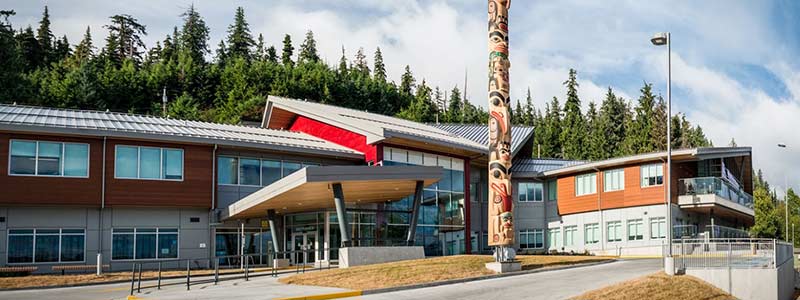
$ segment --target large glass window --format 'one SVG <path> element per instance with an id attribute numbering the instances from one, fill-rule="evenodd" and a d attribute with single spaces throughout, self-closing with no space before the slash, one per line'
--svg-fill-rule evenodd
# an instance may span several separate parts
<path id="1" fill-rule="evenodd" d="M 178 257 L 178 229 L 174 228 L 114 228 L 112 231 L 112 260 L 166 259 Z"/>
<path id="2" fill-rule="evenodd" d="M 666 229 L 666 222 L 665 217 L 650 218 L 650 227 L 651 239 L 665 238 L 667 236 Z"/>
<path id="3" fill-rule="evenodd" d="M 611 222 L 607 222 L 607 241 L 610 242 L 615 242 L 622 241 L 622 222 L 620 221 L 609 221 Z"/>
<path id="4" fill-rule="evenodd" d="M 548 200 L 551 201 L 556 201 L 557 199 L 557 180 L 554 179 L 552 180 L 547 181 L 547 188 Z"/>
<path id="5" fill-rule="evenodd" d="M 301 169 L 302 168 L 302 164 L 298 162 L 285 162 L 287 161 L 283 162 L 283 175 L 281 176 L 285 177 Z"/>
<path id="6" fill-rule="evenodd" d="M 599 243 L 600 239 L 600 233 L 599 224 L 597 223 L 590 223 L 592 224 L 587 224 L 584 226 L 585 232 L 584 236 L 586 245 L 587 244 L 594 244 Z"/>
<path id="7" fill-rule="evenodd" d="M 662 185 L 663 183 L 663 164 L 651 164 L 647 165 L 641 166 L 641 186 L 644 187 Z"/>
<path id="8" fill-rule="evenodd" d="M 562 245 L 561 233 L 560 228 L 550 228 L 552 229 L 548 229 L 548 242 L 549 248 L 553 249 L 560 248 Z"/>
<path id="9" fill-rule="evenodd" d="M 260 175 L 260 170 L 261 168 L 259 159 L 243 158 L 239 158 L 239 185 L 251 185 L 256 186 L 260 185 L 261 180 Z"/>
<path id="10" fill-rule="evenodd" d="M 543 201 L 543 184 L 539 182 L 520 182 L 518 190 L 518 201 L 523 202 L 539 202 Z"/>
<path id="11" fill-rule="evenodd" d="M 576 196 L 580 196 L 585 195 L 592 194 L 596 193 L 596 173 L 587 174 L 581 175 L 575 177 L 576 187 Z"/>
<path id="12" fill-rule="evenodd" d="M 53 176 L 78 177 L 88 177 L 88 165 L 89 145 L 85 144 L 33 141 L 11 140 L 10 148 L 9 175 L 18 175 Z"/>
<path id="13" fill-rule="evenodd" d="M 525 249 L 539 249 L 544 247 L 544 234 L 542 229 L 525 229 L 519 231 L 520 248 Z"/>
<path id="14" fill-rule="evenodd" d="M 77 262 L 84 261 L 85 246 L 85 229 L 10 229 L 8 232 L 8 255 L 7 259 L 8 263 L 30 263 L 63 262 Z"/>
<path id="15" fill-rule="evenodd" d="M 576 245 L 577 231 L 577 226 L 565 226 L 564 229 L 564 245 L 567 246 L 572 246 Z"/>
<path id="16" fill-rule="evenodd" d="M 229 184 L 234 185 L 238 183 L 237 179 L 238 177 L 238 159 L 233 157 L 225 157 L 221 156 L 217 158 L 218 166 L 218 184 Z"/>
<path id="17" fill-rule="evenodd" d="M 628 240 L 642 240 L 643 238 L 644 229 L 643 224 L 643 220 L 641 219 L 633 219 L 627 221 L 628 231 Z"/>
<path id="18" fill-rule="evenodd" d="M 311 162 L 294 162 L 243 157 L 218 156 L 217 160 L 218 164 L 217 178 L 219 184 L 234 185 L 263 186 L 269 185 L 305 167 L 311 167 L 320 166 L 320 164 Z"/>
<path id="19" fill-rule="evenodd" d="M 261 176 L 262 180 L 261 185 L 266 186 L 278 180 L 282 177 L 281 170 L 281 161 L 263 160 L 261 162 Z"/>
<path id="20" fill-rule="evenodd" d="M 143 179 L 166 180 L 183 180 L 183 149 L 175 149 L 147 147 L 116 145 L 115 164 L 115 178 L 126 179 Z"/>
<path id="21" fill-rule="evenodd" d="M 624 189 L 624 169 L 617 169 L 604 172 L 604 191 L 608 192 L 613 191 L 618 191 Z"/>

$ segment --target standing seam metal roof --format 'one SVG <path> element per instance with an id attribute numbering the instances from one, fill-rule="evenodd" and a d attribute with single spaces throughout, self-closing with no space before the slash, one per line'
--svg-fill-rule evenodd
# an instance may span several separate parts
<path id="1" fill-rule="evenodd" d="M 472 141 L 488 147 L 489 139 L 488 127 L 486 125 L 472 124 L 465 124 L 445 123 L 443 124 L 428 124 L 434 127 L 444 130 Z M 516 125 L 512 127 L 512 139 L 511 152 L 516 154 L 517 152 L 532 135 L 534 131 L 534 128 L 530 126 L 522 126 Z"/>
<path id="2" fill-rule="evenodd" d="M 175 137 L 182 137 L 206 140 L 210 143 L 236 142 L 255 147 L 274 146 L 280 148 L 294 148 L 345 156 L 359 156 L 364 154 L 304 133 L 281 130 L 174 119 L 150 116 L 100 111 L 65 109 L 0 104 L 0 129 L 24 129 L 34 131 L 48 132 L 47 128 L 72 129 L 79 133 L 88 134 L 87 129 L 100 131 L 89 135 L 104 135 L 109 132 L 116 133 L 120 136 L 127 134 L 143 134 L 150 138 L 162 140 L 171 140 Z"/>
<path id="3" fill-rule="evenodd" d="M 571 160 L 540 158 L 518 158 L 513 160 L 511 170 L 512 174 L 529 173 L 540 175 L 544 172 L 548 171 L 576 165 L 585 164 L 586 161 Z"/>

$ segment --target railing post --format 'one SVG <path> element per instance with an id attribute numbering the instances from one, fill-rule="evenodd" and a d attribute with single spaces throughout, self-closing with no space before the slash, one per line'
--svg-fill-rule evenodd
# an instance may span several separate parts
<path id="1" fill-rule="evenodd" d="M 217 285 L 219 280 L 219 260 L 217 259 L 215 259 L 215 271 L 214 284 Z"/>
<path id="2" fill-rule="evenodd" d="M 190 262 L 187 258 L 187 264 L 186 287 L 187 291 L 190 290 Z"/>
<path id="3" fill-rule="evenodd" d="M 140 293 L 141 285 L 142 267 L 142 263 L 140 263 L 138 269 L 138 278 L 137 289 L 137 293 Z"/>
<path id="4" fill-rule="evenodd" d="M 773 245 L 773 250 L 772 248 L 773 256 L 773 268 L 777 268 L 777 239 L 773 239 L 772 241 Z"/>
<path id="5" fill-rule="evenodd" d="M 244 270 L 245 280 L 248 281 L 249 281 L 249 258 L 248 256 L 244 256 L 245 260 L 244 265 Z"/>
<path id="6" fill-rule="evenodd" d="M 131 282 L 130 293 L 131 297 L 133 295 L 135 279 L 136 277 L 136 263 L 133 263 L 132 266 L 132 275 Z"/>
<path id="7" fill-rule="evenodd" d="M 158 276 L 157 289 L 161 289 L 162 270 L 162 263 L 163 262 L 159 261 L 158 268 Z"/>

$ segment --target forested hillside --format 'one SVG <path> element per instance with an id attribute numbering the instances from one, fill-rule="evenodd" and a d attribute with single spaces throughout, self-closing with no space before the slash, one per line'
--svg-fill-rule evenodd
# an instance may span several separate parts
<path id="1" fill-rule="evenodd" d="M 488 116 L 483 107 L 472 105 L 457 87 L 434 87 L 414 76 L 410 65 L 406 66 L 399 83 L 388 79 L 380 47 L 371 52 L 361 48 L 352 53 L 343 48 L 341 57 L 336 65 L 328 65 L 320 59 L 313 33 L 309 30 L 296 50 L 291 36 L 286 34 L 281 45 L 265 45 L 263 35 L 251 32 L 243 8 L 237 8 L 225 39 L 213 47 L 209 43 L 209 28 L 192 5 L 183 13 L 172 33 L 154 45 L 146 45 L 141 38 L 147 35 L 147 27 L 133 16 L 125 14 L 110 16 L 104 28 L 87 28 L 83 39 L 76 44 L 68 42 L 66 36 L 56 37 L 50 23 L 50 11 L 45 7 L 38 27 L 13 25 L 14 10 L 0 10 L 0 102 L 56 107 L 105 110 L 162 115 L 162 97 L 167 97 L 166 115 L 175 118 L 231 123 L 260 119 L 266 96 L 273 95 L 303 99 L 390 115 L 421 122 L 486 123 Z M 652 93 L 650 84 L 644 84 L 638 99 L 621 99 L 609 88 L 607 96 L 599 104 L 591 103 L 584 114 L 578 93 L 577 72 L 571 69 L 564 84 L 567 90 L 563 106 L 557 98 L 535 105 L 530 90 L 524 100 L 516 100 L 513 123 L 535 126 L 535 156 L 593 160 L 665 149 L 666 140 L 666 110 L 663 98 Z M 690 124 L 682 114 L 672 117 L 674 147 L 678 148 L 710 145 L 701 128 Z M 92 40 L 92 32 L 105 30 L 109 36 L 103 41 Z M 371 65 L 366 59 L 372 54 Z"/>

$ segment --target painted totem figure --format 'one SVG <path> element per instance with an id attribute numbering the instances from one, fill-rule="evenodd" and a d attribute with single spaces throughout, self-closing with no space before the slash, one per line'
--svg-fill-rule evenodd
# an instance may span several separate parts
<path id="1" fill-rule="evenodd" d="M 510 152 L 511 138 L 511 123 L 509 115 L 509 73 L 510 63 L 508 59 L 508 10 L 510 6 L 510 0 L 488 0 L 488 17 L 489 79 L 488 93 L 489 105 L 489 148 L 490 152 L 489 167 L 489 211 L 488 246 L 512 246 L 514 242 L 512 191 L 510 170 L 511 166 L 511 156 Z"/>

